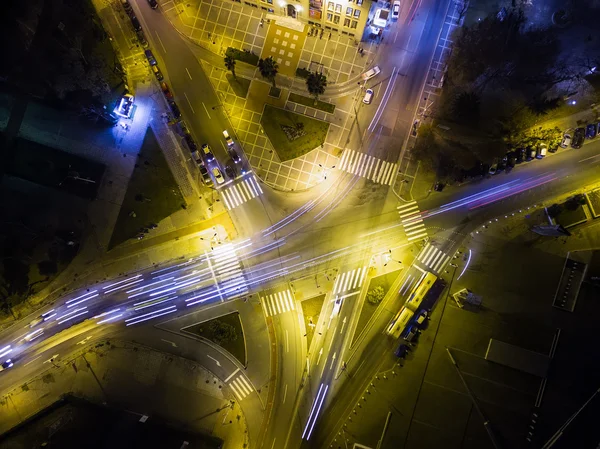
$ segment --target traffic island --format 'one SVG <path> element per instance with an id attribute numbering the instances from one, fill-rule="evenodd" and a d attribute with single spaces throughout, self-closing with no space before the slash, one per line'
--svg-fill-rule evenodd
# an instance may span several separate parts
<path id="1" fill-rule="evenodd" d="M 226 77 L 229 84 L 234 93 L 238 97 L 243 98 L 247 98 L 248 92 L 250 86 L 251 80 L 246 78 L 237 76 L 234 78 L 232 74 L 227 74 Z"/>
<path id="2" fill-rule="evenodd" d="M 326 295 L 322 294 L 308 299 L 301 302 L 302 309 L 306 334 L 303 336 L 307 337 L 307 350 L 310 350 L 310 347 L 316 326 L 319 320 L 320 315 Z"/>
<path id="3" fill-rule="evenodd" d="M 280 160 L 282 162 L 297 158 L 307 153 L 324 144 L 329 128 L 329 123 L 265 104 L 261 120 L 261 124 Z"/>

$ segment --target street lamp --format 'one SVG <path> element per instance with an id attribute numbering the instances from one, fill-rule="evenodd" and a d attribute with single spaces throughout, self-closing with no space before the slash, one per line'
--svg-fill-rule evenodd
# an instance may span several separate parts
<path id="1" fill-rule="evenodd" d="M 318 165 L 322 170 L 323 168 L 324 174 L 324 180 L 328 179 L 327 178 L 327 174 L 330 169 L 334 169 L 335 167 L 335 165 L 333 165 L 330 167 L 326 167 L 319 163 Z"/>
<path id="2" fill-rule="evenodd" d="M 390 248 L 385 256 L 386 262 L 384 263 L 384 267 L 387 266 L 390 261 L 392 261 L 402 264 L 402 262 L 393 258 L 392 258 L 391 254 L 392 250 Z"/>

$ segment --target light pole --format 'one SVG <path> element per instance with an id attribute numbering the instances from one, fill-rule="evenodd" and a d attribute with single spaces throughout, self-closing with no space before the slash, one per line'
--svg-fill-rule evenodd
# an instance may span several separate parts
<path id="1" fill-rule="evenodd" d="M 324 171 L 324 180 L 328 179 L 327 178 L 328 171 L 335 168 L 335 165 L 333 165 L 330 167 L 326 167 L 319 163 L 319 167 Z"/>
<path id="2" fill-rule="evenodd" d="M 383 266 L 386 267 L 389 263 L 391 261 L 398 262 L 396 263 L 402 264 L 402 262 L 393 258 L 392 258 L 391 254 L 392 250 L 390 249 L 389 248 L 388 252 L 389 253 L 385 255 L 386 261 Z"/>

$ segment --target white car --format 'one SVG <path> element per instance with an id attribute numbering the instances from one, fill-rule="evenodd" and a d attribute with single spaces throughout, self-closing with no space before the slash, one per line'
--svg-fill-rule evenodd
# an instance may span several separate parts
<path id="1" fill-rule="evenodd" d="M 338 298 L 340 297 L 336 298 L 334 304 L 331 315 L 332 318 L 337 315 L 338 315 L 341 308 L 342 302 L 342 298 Z"/>
<path id="2" fill-rule="evenodd" d="M 364 73 L 362 75 L 363 80 L 368 80 L 377 75 L 380 73 L 380 68 L 377 66 L 376 66 Z"/>
<path id="3" fill-rule="evenodd" d="M 222 184 L 224 181 L 224 179 L 220 170 L 220 169 L 215 167 L 215 168 L 212 169 L 212 172 L 218 184 Z"/>
<path id="4" fill-rule="evenodd" d="M 395 0 L 392 7 L 392 14 L 391 12 L 392 18 L 393 20 L 397 20 L 399 16 L 401 3 L 400 4 L 400 0 Z"/>
<path id="5" fill-rule="evenodd" d="M 539 147 L 538 153 L 536 156 L 537 159 L 541 159 L 545 157 L 547 155 L 547 151 L 548 149 L 546 144 L 545 143 L 541 143 Z"/>
<path id="6" fill-rule="evenodd" d="M 10 368 L 14 365 L 11 359 L 7 359 L 6 361 L 1 364 L 0 365 L 0 371 L 3 371 L 9 368 Z"/>
<path id="7" fill-rule="evenodd" d="M 563 148 L 568 148 L 571 144 L 572 140 L 572 136 L 568 133 L 565 133 L 561 144 L 560 146 Z"/>
<path id="8" fill-rule="evenodd" d="M 368 104 L 370 104 L 372 100 L 374 95 L 374 91 L 371 89 L 367 89 L 365 95 L 363 99 L 363 103 Z"/>
<path id="9" fill-rule="evenodd" d="M 225 130 L 222 132 L 227 144 L 227 146 L 231 146 L 234 145 L 234 141 L 233 140 L 228 133 L 228 132 L 229 131 Z"/>

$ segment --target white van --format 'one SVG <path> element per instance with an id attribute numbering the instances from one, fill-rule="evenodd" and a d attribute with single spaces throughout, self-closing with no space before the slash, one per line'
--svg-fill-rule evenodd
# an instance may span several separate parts
<path id="1" fill-rule="evenodd" d="M 372 100 L 374 95 L 374 91 L 371 89 L 367 89 L 365 95 L 363 99 L 363 103 L 368 104 L 370 104 Z"/>
<path id="2" fill-rule="evenodd" d="M 548 149 L 546 144 L 545 143 L 541 143 L 538 150 L 537 159 L 541 159 L 545 157 Z"/>

